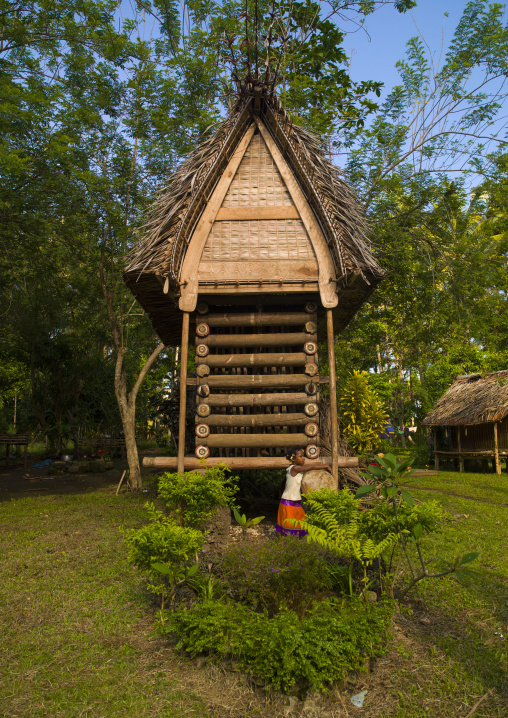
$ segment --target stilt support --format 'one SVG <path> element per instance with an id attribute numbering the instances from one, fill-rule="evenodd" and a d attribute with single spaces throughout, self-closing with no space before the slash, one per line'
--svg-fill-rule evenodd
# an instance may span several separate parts
<path id="1" fill-rule="evenodd" d="M 331 429 L 332 472 L 337 489 L 338 489 L 338 428 L 337 405 L 336 383 L 335 360 L 334 341 L 333 318 L 332 309 L 327 309 L 327 335 L 329 374 L 330 407 Z"/>
<path id="2" fill-rule="evenodd" d="M 187 376 L 188 342 L 189 344 L 189 323 L 190 315 L 186 310 L 183 314 L 181 349 L 180 389 L 179 435 L 178 446 L 178 456 L 177 469 L 178 473 L 184 473 L 185 444 L 186 412 Z"/>

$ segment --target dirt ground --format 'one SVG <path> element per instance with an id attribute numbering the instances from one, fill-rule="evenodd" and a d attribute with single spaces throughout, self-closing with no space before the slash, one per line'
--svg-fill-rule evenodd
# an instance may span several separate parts
<path id="1" fill-rule="evenodd" d="M 101 473 L 66 474 L 48 475 L 48 467 L 30 468 L 35 464 L 40 462 L 40 457 L 29 456 L 27 471 L 23 467 L 23 459 L 10 458 L 9 468 L 5 468 L 3 459 L 0 468 L 0 501 L 15 499 L 41 493 L 45 495 L 57 495 L 81 493 L 107 487 L 113 484 L 118 484 L 123 471 L 127 466 L 127 461 L 115 461 L 115 468 Z M 122 486 L 122 490 L 127 490 Z"/>

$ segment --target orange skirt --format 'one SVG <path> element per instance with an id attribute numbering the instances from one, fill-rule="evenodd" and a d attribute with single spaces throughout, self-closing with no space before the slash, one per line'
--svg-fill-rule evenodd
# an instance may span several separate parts
<path id="1" fill-rule="evenodd" d="M 292 501 L 284 499 L 281 499 L 278 510 L 277 523 L 275 528 L 277 532 L 281 534 L 302 537 L 307 535 L 307 531 L 298 527 L 298 524 L 294 525 L 293 522 L 286 523 L 287 519 L 306 520 L 306 515 L 302 505 L 301 501 Z"/>

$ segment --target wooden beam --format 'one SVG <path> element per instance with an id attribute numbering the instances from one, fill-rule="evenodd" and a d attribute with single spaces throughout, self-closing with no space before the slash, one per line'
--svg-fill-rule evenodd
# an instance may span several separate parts
<path id="1" fill-rule="evenodd" d="M 231 348 L 252 346 L 259 347 L 292 346 L 300 344 L 302 345 L 309 340 L 316 341 L 316 337 L 314 334 L 301 332 L 287 333 L 275 332 L 277 333 L 251 334 L 227 335 L 220 334 L 210 335 L 206 338 L 196 337 L 196 343 L 204 343 L 211 347 L 231 347 Z"/>
<path id="2" fill-rule="evenodd" d="M 290 366 L 304 366 L 308 363 L 310 359 L 308 355 L 302 352 L 297 352 L 293 353 L 283 352 L 276 353 L 266 352 L 267 353 L 245 354 L 224 354 L 208 355 L 201 360 L 212 368 L 243 367 L 261 367 Z"/>
<path id="3" fill-rule="evenodd" d="M 300 219 L 300 216 L 296 207 L 290 206 L 258 206 L 254 207 L 244 206 L 239 207 L 221 207 L 216 215 L 215 221 L 273 220 Z"/>
<path id="4" fill-rule="evenodd" d="M 204 321 L 211 327 L 234 327 L 255 326 L 259 327 L 266 326 L 275 326 L 279 327 L 284 325 L 288 326 L 303 325 L 310 320 L 317 321 L 317 317 L 316 313 L 311 314 L 304 312 L 264 312 L 255 313 L 233 313 L 209 314 Z"/>
<path id="5" fill-rule="evenodd" d="M 224 464 L 234 470 L 247 469 L 277 469 L 288 468 L 289 462 L 283 457 L 210 457 L 204 461 L 204 465 L 208 468 L 220 464 Z M 177 461 L 176 457 L 143 457 L 143 467 L 164 470 L 175 470 L 177 466 Z M 188 471 L 202 468 L 203 462 L 194 457 L 187 456 L 185 459 L 184 469 Z M 341 456 L 338 463 L 341 468 L 358 468 L 358 457 L 345 457 Z M 331 465 L 331 457 L 323 457 L 314 460 L 306 459 L 306 465 L 319 464 L 326 464 Z"/>
<path id="6" fill-rule="evenodd" d="M 338 467 L 337 460 L 339 451 L 338 442 L 338 428 L 337 405 L 336 382 L 335 361 L 334 340 L 333 317 L 332 309 L 327 308 L 327 335 L 329 375 L 330 409 L 331 428 L 332 472 L 338 491 Z"/>
<path id="7" fill-rule="evenodd" d="M 249 285 L 255 290 L 273 288 L 273 284 L 292 286 L 294 291 L 318 282 L 318 266 L 315 259 L 271 260 L 267 258 L 266 261 L 252 260 L 227 260 L 217 259 L 200 261 L 196 275 L 199 284 L 212 283 L 218 286 L 229 286 L 233 288 L 242 284 Z"/>
<path id="8" fill-rule="evenodd" d="M 248 407 L 257 406 L 280 406 L 303 405 L 308 403 L 317 401 L 317 395 L 310 396 L 303 392 L 297 393 L 277 393 L 255 394 L 210 394 L 205 400 L 208 405 L 212 407 L 240 407 L 244 406 Z"/>
<path id="9" fill-rule="evenodd" d="M 177 467 L 178 473 L 184 473 L 185 441 L 186 415 L 187 372 L 188 347 L 189 341 L 189 321 L 190 317 L 189 312 L 185 311 L 183 313 L 181 351 L 180 389 L 179 437 L 178 444 L 178 462 Z"/>
<path id="10" fill-rule="evenodd" d="M 204 423 L 209 426 L 216 427 L 252 427 L 283 426 L 299 426 L 309 424 L 309 417 L 303 413 L 294 413 L 279 412 L 270 414 L 238 414 L 234 415 L 216 414 L 210 415 L 204 419 L 196 415 L 196 424 Z M 208 398 L 206 402 L 209 406 Z"/>
<path id="11" fill-rule="evenodd" d="M 196 440 L 210 448 L 281 448 L 290 447 L 298 445 L 304 446 L 317 443 L 316 438 L 310 438 L 304 433 L 300 433 L 280 434 L 282 433 L 262 434 L 212 434 L 202 441 Z"/>
<path id="12" fill-rule="evenodd" d="M 299 387 L 304 387 L 309 381 L 309 376 L 305 374 L 258 374 L 256 375 L 211 375 L 207 377 L 205 383 L 212 388 L 249 388 L 255 386 L 266 388 L 274 388 L 283 389 Z"/>
<path id="13" fill-rule="evenodd" d="M 494 441 L 495 463 L 495 469 L 497 474 L 501 475 L 501 464 L 499 456 L 498 437 L 498 422 L 494 422 Z"/>
<path id="14" fill-rule="evenodd" d="M 322 302 L 325 308 L 332 308 L 338 305 L 338 298 L 336 292 L 336 276 L 334 264 L 324 236 L 319 224 L 296 179 L 279 149 L 260 118 L 256 116 L 254 118 L 261 134 L 273 158 L 304 224 L 308 234 L 317 260 L 319 271 L 319 287 Z"/>
<path id="15" fill-rule="evenodd" d="M 255 126 L 252 122 L 243 137 L 215 188 L 190 239 L 183 263 L 180 277 L 181 287 L 181 296 L 179 302 L 179 306 L 182 311 L 194 311 L 197 303 L 198 289 L 198 268 L 206 241 L 208 237 L 218 212 L 255 131 Z"/>

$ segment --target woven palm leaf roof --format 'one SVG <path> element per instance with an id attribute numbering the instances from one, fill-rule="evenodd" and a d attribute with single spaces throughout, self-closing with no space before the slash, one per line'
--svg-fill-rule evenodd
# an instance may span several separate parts
<path id="1" fill-rule="evenodd" d="M 437 403 L 435 407 L 427 416 L 422 423 L 429 426 L 463 426 L 500 421 L 508 415 L 508 369 L 483 375 L 479 374 L 466 375 L 457 377 L 454 383 Z"/>
<path id="2" fill-rule="evenodd" d="M 276 96 L 264 92 L 265 88 L 258 86 L 250 93 L 243 93 L 228 116 L 211 136 L 199 145 L 180 165 L 155 199 L 145 225 L 140 232 L 140 240 L 129 256 L 124 274 L 126 284 L 148 314 L 156 331 L 166 344 L 180 343 L 181 313 L 178 308 L 182 265 L 189 242 L 211 194 L 256 113 L 261 120 L 285 158 L 319 223 L 325 237 L 334 263 L 340 304 L 334 311 L 334 326 L 338 332 L 347 324 L 384 276 L 385 272 L 377 264 L 366 236 L 368 228 L 361 206 L 353 190 L 344 182 L 338 169 L 326 158 L 317 138 L 306 130 L 293 124 Z"/>

